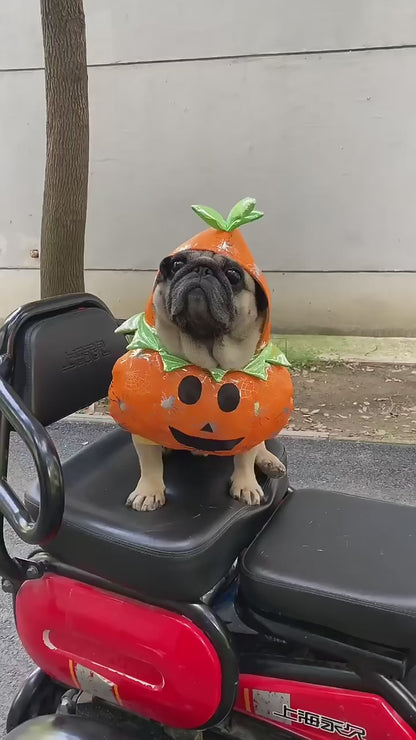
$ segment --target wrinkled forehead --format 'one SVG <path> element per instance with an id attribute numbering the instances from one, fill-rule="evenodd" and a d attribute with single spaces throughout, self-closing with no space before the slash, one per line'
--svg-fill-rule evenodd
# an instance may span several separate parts
<path id="1" fill-rule="evenodd" d="M 200 258 L 210 259 L 217 263 L 221 267 L 227 264 L 236 264 L 234 261 L 228 258 L 224 255 L 212 251 L 206 250 L 182 250 L 179 252 L 173 254 L 173 257 L 182 257 L 186 258 L 187 262 L 194 261 L 202 259 Z"/>
<path id="2" fill-rule="evenodd" d="M 222 269 L 227 268 L 236 268 L 244 273 L 244 281 L 247 288 L 254 291 L 255 282 L 253 279 L 242 266 L 242 265 L 222 254 L 207 250 L 193 250 L 180 250 L 180 252 L 175 253 L 171 256 L 172 260 L 176 257 L 181 258 L 185 258 L 188 263 L 194 261 L 205 259 L 212 260 Z"/>

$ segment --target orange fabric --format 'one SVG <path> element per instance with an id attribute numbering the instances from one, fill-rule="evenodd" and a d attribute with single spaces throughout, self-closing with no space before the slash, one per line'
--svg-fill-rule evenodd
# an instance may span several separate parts
<path id="1" fill-rule="evenodd" d="M 271 325 L 270 312 L 271 300 L 270 291 L 264 275 L 257 265 L 240 230 L 237 229 L 231 232 L 223 232 L 210 228 L 199 233 L 175 249 L 172 254 L 178 253 L 185 250 L 208 251 L 228 257 L 242 266 L 262 288 L 267 298 L 269 308 L 267 314 L 261 337 L 259 341 L 258 349 L 262 348 L 270 341 L 271 333 Z M 150 326 L 154 326 L 155 320 L 153 306 L 153 293 L 149 298 L 146 306 L 145 317 Z"/>
<path id="2" fill-rule="evenodd" d="M 161 357 L 156 351 L 144 351 L 138 354 L 133 350 L 124 355 L 116 362 L 113 372 L 113 382 L 109 393 L 111 414 L 118 424 L 130 432 L 172 449 L 189 449 L 221 456 L 228 456 L 244 452 L 277 434 L 286 424 L 293 408 L 291 377 L 287 369 L 280 366 L 269 366 L 267 381 L 236 371 L 227 372 L 222 381 L 217 383 L 208 372 L 193 365 L 170 372 L 164 371 Z M 197 391 L 185 400 L 180 386 L 192 379 Z"/>

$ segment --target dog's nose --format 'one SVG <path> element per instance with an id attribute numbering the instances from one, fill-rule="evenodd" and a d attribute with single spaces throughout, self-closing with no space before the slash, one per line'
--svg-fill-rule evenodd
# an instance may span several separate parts
<path id="1" fill-rule="evenodd" d="M 208 276 L 213 274 L 213 270 L 210 266 L 206 265 L 196 265 L 193 271 L 201 277 Z"/>

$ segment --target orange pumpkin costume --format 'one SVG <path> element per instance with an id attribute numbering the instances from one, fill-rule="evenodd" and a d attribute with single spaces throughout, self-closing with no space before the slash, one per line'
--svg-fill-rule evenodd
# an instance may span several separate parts
<path id="1" fill-rule="evenodd" d="M 195 236 L 173 251 L 172 255 L 184 250 L 206 250 L 224 255 L 240 264 L 262 288 L 267 298 L 268 307 L 262 332 L 255 355 L 245 368 L 239 371 L 207 370 L 189 364 L 185 359 L 171 355 L 162 345 L 154 327 L 153 292 L 149 299 L 144 314 L 140 314 L 125 322 L 117 331 L 133 336 L 126 353 L 115 364 L 109 393 L 111 414 L 119 425 L 145 442 L 161 445 L 173 449 L 183 449 L 215 455 L 233 455 L 242 453 L 280 432 L 287 422 L 293 407 L 293 388 L 285 356 L 271 343 L 270 292 L 264 276 L 256 264 L 238 227 L 264 215 L 255 210 L 255 200 L 246 198 L 234 207 L 226 220 L 211 208 L 196 206 L 192 207 L 211 227 Z"/>

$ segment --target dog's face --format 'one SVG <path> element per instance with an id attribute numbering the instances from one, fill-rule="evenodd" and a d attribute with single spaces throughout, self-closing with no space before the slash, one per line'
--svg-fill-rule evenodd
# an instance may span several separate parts
<path id="1" fill-rule="evenodd" d="M 167 318 L 182 331 L 199 341 L 215 339 L 227 334 L 240 334 L 254 326 L 260 314 L 267 310 L 267 299 L 261 288 L 240 265 L 224 256 L 207 251 L 199 251 L 185 250 L 162 260 L 154 293 L 154 305 L 156 314 Z"/>

